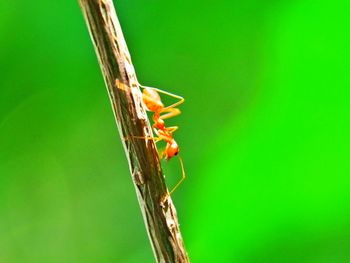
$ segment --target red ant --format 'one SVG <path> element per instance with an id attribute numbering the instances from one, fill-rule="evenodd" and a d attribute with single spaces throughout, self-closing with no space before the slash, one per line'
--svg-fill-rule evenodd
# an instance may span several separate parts
<path id="1" fill-rule="evenodd" d="M 154 120 L 153 129 L 157 137 L 154 138 L 155 144 L 163 139 L 166 143 L 166 149 L 159 154 L 161 159 L 165 156 L 168 162 L 173 156 L 178 156 L 181 165 L 182 173 L 182 177 L 180 180 L 170 192 L 167 197 L 171 195 L 179 186 L 185 178 L 185 173 L 182 159 L 179 155 L 179 149 L 178 145 L 174 139 L 172 134 L 178 129 L 178 126 L 169 127 L 165 127 L 164 119 L 167 119 L 178 115 L 182 112 L 178 109 L 174 107 L 176 107 L 184 102 L 184 98 L 180 96 L 161 90 L 156 88 L 143 86 L 139 84 L 137 85 L 143 89 L 143 101 L 148 111 L 154 112 L 153 119 Z M 169 106 L 165 107 L 161 100 L 160 96 L 158 92 L 175 98 L 179 100 L 179 101 Z M 117 78 L 116 82 L 116 86 L 121 89 L 125 89 L 124 83 L 123 85 Z M 132 136 L 133 138 L 144 139 L 153 139 L 153 137 L 136 136 Z M 126 141 L 129 138 L 125 138 Z"/>
<path id="2" fill-rule="evenodd" d="M 157 137 L 154 138 L 155 143 L 163 140 L 166 142 L 166 146 L 165 150 L 160 153 L 160 158 L 165 157 L 168 162 L 173 156 L 178 156 L 181 166 L 182 172 L 182 178 L 170 192 L 169 195 L 170 195 L 175 191 L 185 178 L 185 173 L 182 159 L 179 155 L 179 147 L 174 138 L 173 139 L 173 134 L 178 128 L 178 126 L 169 127 L 165 127 L 164 120 L 178 115 L 182 112 L 176 107 L 184 102 L 184 98 L 180 96 L 161 90 L 156 88 L 139 85 L 143 90 L 143 101 L 148 111 L 154 112 L 153 119 L 154 123 L 152 127 Z M 169 106 L 165 107 L 161 100 L 159 93 L 161 93 L 169 96 L 178 99 L 179 101 Z"/>

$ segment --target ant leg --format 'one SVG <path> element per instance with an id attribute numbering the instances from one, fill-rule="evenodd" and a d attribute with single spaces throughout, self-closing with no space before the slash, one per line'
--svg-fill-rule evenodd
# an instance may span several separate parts
<path id="1" fill-rule="evenodd" d="M 173 127 L 164 128 L 170 133 L 172 133 L 176 131 L 179 127 L 177 126 L 171 126 Z"/>
<path id="2" fill-rule="evenodd" d="M 160 154 L 158 155 L 160 160 L 162 160 L 166 155 L 166 151 L 164 150 L 158 153 Z"/>
<path id="3" fill-rule="evenodd" d="M 168 107 L 164 109 L 160 112 L 167 112 L 159 117 L 164 120 L 165 119 L 171 118 L 180 114 L 181 114 L 181 111 L 179 109 L 175 108 L 168 108 Z"/>
<path id="4" fill-rule="evenodd" d="M 179 101 L 171 105 L 164 108 L 163 111 L 165 111 L 169 109 L 174 108 L 183 103 L 184 103 L 185 99 L 182 97 L 178 95 L 170 93 L 171 92 L 167 92 L 156 88 L 153 88 L 157 91 L 161 93 L 177 99 L 179 100 Z"/>
<path id="5" fill-rule="evenodd" d="M 155 144 L 156 143 L 162 140 L 162 138 L 158 137 L 153 137 L 147 136 L 149 137 L 141 136 L 127 136 L 129 137 L 124 137 L 124 140 L 130 140 L 130 138 L 140 139 L 149 140 L 154 140 Z"/>
<path id="6" fill-rule="evenodd" d="M 144 89 L 147 88 L 148 88 L 152 89 L 158 92 L 174 98 L 178 99 L 179 101 L 171 105 L 164 108 L 163 111 L 165 111 L 169 109 L 174 108 L 183 103 L 185 100 L 184 98 L 178 95 L 174 94 L 171 93 L 157 88 L 151 87 L 143 86 L 139 84 L 140 87 Z"/>

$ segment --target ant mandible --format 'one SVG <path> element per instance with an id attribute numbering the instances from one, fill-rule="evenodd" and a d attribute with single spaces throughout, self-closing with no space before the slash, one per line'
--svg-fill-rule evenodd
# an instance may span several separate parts
<path id="1" fill-rule="evenodd" d="M 180 180 L 170 192 L 169 195 L 170 195 L 175 191 L 185 178 L 185 174 L 184 167 L 182 159 L 179 155 L 179 147 L 174 138 L 173 139 L 173 134 L 178 128 L 178 126 L 166 127 L 164 121 L 164 120 L 178 115 L 182 112 L 178 109 L 176 107 L 184 102 L 184 98 L 180 96 L 161 90 L 156 88 L 139 85 L 143 90 L 143 101 L 148 111 L 154 112 L 153 119 L 154 123 L 152 127 L 157 137 L 154 138 L 155 143 L 163 140 L 166 142 L 166 146 L 165 150 L 160 153 L 160 158 L 165 157 L 168 162 L 173 156 L 178 156 L 181 165 L 182 173 L 182 177 Z M 159 93 L 161 93 L 177 99 L 180 100 L 179 101 L 169 106 L 165 107 L 161 100 Z"/>

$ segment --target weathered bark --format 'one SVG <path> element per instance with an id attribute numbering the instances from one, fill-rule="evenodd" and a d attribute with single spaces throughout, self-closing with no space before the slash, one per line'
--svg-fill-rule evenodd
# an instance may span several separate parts
<path id="1" fill-rule="evenodd" d="M 189 262 L 180 231 L 175 208 L 170 197 L 166 199 L 168 192 L 163 176 L 157 151 L 153 140 L 136 139 L 132 136 L 153 136 L 143 104 L 138 82 L 114 7 L 112 0 L 79 0 L 82 11 L 86 20 L 104 78 L 121 138 L 129 164 L 132 177 L 148 234 L 150 239 L 157 262 Z"/>

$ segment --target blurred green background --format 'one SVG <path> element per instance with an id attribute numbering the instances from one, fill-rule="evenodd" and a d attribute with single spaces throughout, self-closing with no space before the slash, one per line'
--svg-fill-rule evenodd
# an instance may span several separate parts
<path id="1" fill-rule="evenodd" d="M 350 124 L 350 65 L 349 2 L 340 0 L 326 1 L 269 1 L 259 0 L 235 1 L 229 0 L 207 1 L 116 1 L 116 7 L 140 82 L 185 96 L 187 102 L 181 106 L 183 114 L 169 121 L 169 125 L 181 125 L 176 137 L 180 146 L 188 178 L 173 195 L 181 224 L 182 233 L 192 262 L 281 263 L 350 263 Z M 98 63 L 77 1 L 0 1 L 0 262 L 119 262 L 124 263 L 155 262 L 151 250 Z M 174 160 L 164 167 L 170 185 L 179 180 L 178 162 Z"/>

